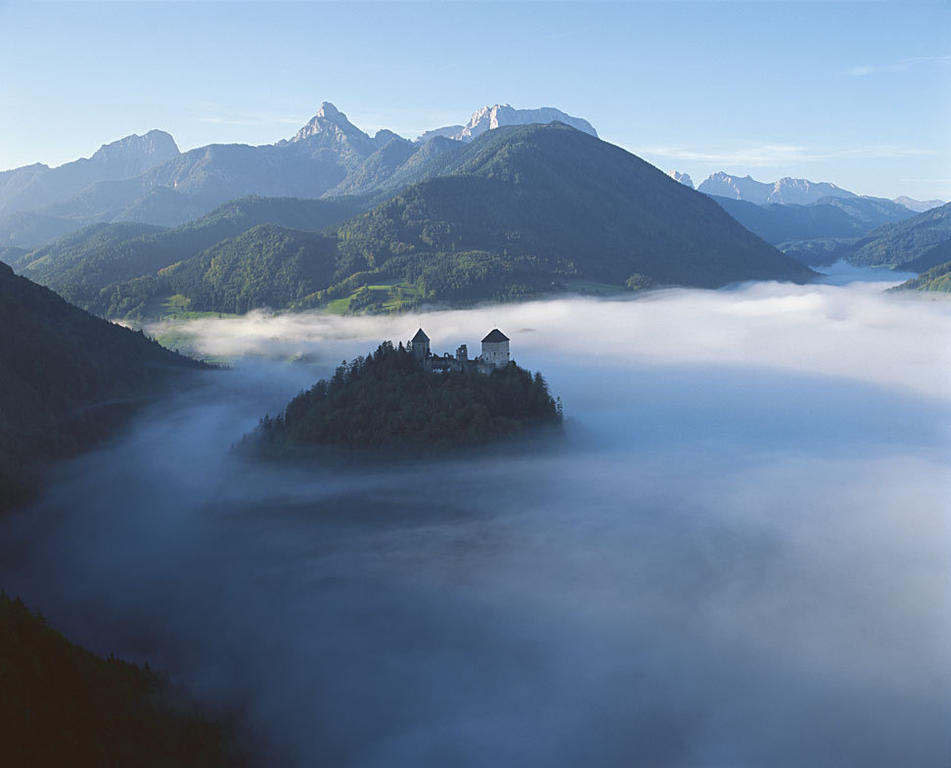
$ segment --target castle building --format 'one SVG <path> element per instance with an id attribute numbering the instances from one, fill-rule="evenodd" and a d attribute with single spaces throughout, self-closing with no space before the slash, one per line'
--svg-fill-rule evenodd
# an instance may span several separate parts
<path id="1" fill-rule="evenodd" d="M 508 364 L 510 358 L 509 339 L 497 328 L 492 330 L 489 334 L 482 339 L 482 353 L 480 358 L 483 363 L 489 364 L 495 367 L 503 367 Z"/>
<path id="2" fill-rule="evenodd" d="M 463 344 L 458 347 L 454 357 L 446 353 L 441 356 L 432 354 L 430 348 L 430 340 L 421 327 L 406 346 L 425 369 L 436 372 L 475 370 L 487 374 L 497 368 L 504 368 L 510 361 L 509 339 L 498 329 L 493 329 L 482 341 L 482 354 L 472 360 L 468 356 L 467 345 Z"/>
<path id="3" fill-rule="evenodd" d="M 426 359 L 430 356 L 430 339 L 421 328 L 416 333 L 410 342 L 409 346 L 414 355 L 418 360 L 422 361 Z"/>

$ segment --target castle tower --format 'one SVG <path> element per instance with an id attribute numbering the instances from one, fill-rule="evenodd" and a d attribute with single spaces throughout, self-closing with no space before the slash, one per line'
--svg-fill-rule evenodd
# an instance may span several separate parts
<path id="1" fill-rule="evenodd" d="M 510 355 L 509 340 L 499 329 L 493 329 L 487 336 L 482 339 L 482 351 L 481 358 L 482 362 L 493 365 L 495 368 L 503 367 L 508 364 Z"/>
<path id="2" fill-rule="evenodd" d="M 410 342 L 409 346 L 415 357 L 421 361 L 429 357 L 430 353 L 430 339 L 421 328 L 416 333 Z"/>

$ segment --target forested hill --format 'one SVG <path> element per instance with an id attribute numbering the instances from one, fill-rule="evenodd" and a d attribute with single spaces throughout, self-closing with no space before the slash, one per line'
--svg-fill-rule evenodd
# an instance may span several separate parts
<path id="1" fill-rule="evenodd" d="M 248 197 L 229 202 L 197 220 L 173 229 L 128 223 L 94 225 L 30 253 L 19 253 L 14 265 L 20 273 L 58 292 L 70 301 L 95 313 L 106 316 L 123 316 L 127 312 L 109 308 L 116 296 L 115 285 L 138 277 L 155 275 L 159 270 L 190 258 L 221 241 L 235 237 L 258 225 L 272 224 L 304 231 L 318 231 L 335 225 L 367 209 L 366 201 L 356 198 L 342 198 L 330 201 L 309 199 Z"/>
<path id="2" fill-rule="evenodd" d="M 0 264 L 0 399 L 0 508 L 8 507 L 23 496 L 47 461 L 80 450 L 101 438 L 173 374 L 202 365 L 165 349 L 141 334 L 99 319 L 73 306 L 49 290 L 15 275 L 9 266 Z"/>
<path id="3" fill-rule="evenodd" d="M 951 239 L 951 203 L 926 211 L 903 221 L 881 226 L 856 243 L 848 258 L 853 264 L 873 266 L 892 266 L 913 271 L 924 271 L 945 261 L 937 250 L 931 258 L 922 258 L 937 246 Z"/>
<path id="4" fill-rule="evenodd" d="M 644 161 L 618 147 L 561 124 L 496 129 L 445 160 L 447 176 L 417 184 L 372 211 L 340 227 L 341 252 L 354 264 L 373 269 L 393 258 L 417 257 L 414 268 L 434 290 L 453 291 L 471 281 L 474 270 L 489 286 L 549 283 L 579 277 L 623 286 L 629 280 L 716 288 L 734 281 L 757 279 L 808 280 L 813 273 L 746 230 L 709 198 L 685 187 Z M 452 267 L 457 254 L 477 253 L 460 271 Z"/>
<path id="5" fill-rule="evenodd" d="M 342 449 L 386 457 L 441 453 L 448 449 L 475 446 L 523 433 L 532 428 L 558 426 L 561 422 L 561 413 L 540 373 L 534 375 L 512 363 L 484 375 L 474 370 L 434 373 L 424 369 L 410 351 L 384 343 L 372 354 L 339 368 L 330 380 L 316 382 L 313 388 L 295 397 L 275 420 L 265 416 L 257 430 L 242 441 L 241 449 L 253 455 L 275 458 L 305 456 L 320 448 Z"/>
<path id="6" fill-rule="evenodd" d="M 903 283 L 892 290 L 915 290 L 925 292 L 936 292 L 947 293 L 951 292 L 951 259 L 926 271 L 917 277 Z M 946 256 L 951 256 L 951 241 L 944 250 Z"/>

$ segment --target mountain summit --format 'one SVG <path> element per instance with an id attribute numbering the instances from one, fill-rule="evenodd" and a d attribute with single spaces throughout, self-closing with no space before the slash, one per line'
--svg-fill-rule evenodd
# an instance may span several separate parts
<path id="1" fill-rule="evenodd" d="M 437 136 L 463 141 L 470 141 L 488 131 L 504 126 L 523 125 L 536 123 L 541 124 L 560 122 L 595 137 L 599 136 L 594 128 L 587 120 L 569 115 L 556 108 L 546 107 L 535 109 L 517 109 L 508 104 L 498 104 L 483 107 L 473 113 L 466 125 L 446 126 L 423 133 L 416 141 L 424 142 Z"/>
<path id="2" fill-rule="evenodd" d="M 329 136 L 339 141 L 344 139 L 353 140 L 370 140 L 370 137 L 350 122 L 345 114 L 339 110 L 331 103 L 325 101 L 307 124 L 303 126 L 291 140 L 293 142 L 305 141 L 315 136 Z"/>

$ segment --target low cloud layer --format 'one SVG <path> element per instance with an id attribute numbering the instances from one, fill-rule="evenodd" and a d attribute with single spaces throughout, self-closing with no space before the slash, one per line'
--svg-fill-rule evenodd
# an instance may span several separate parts
<path id="1" fill-rule="evenodd" d="M 794 287 L 765 284 L 724 292 L 669 291 L 634 301 L 565 300 L 394 318 L 258 315 L 235 321 L 200 321 L 187 328 L 205 354 L 236 356 L 236 369 L 199 375 L 198 387 L 152 409 L 112 445 L 62 467 L 43 501 L 5 522 L 2 581 L 81 643 L 167 668 L 205 702 L 243 711 L 249 742 L 267 764 L 367 766 L 803 766 L 945 766 L 951 713 L 948 599 L 949 476 L 948 303 L 905 301 L 870 285 Z M 509 333 L 518 360 L 545 373 L 570 414 L 565 441 L 476 459 L 347 470 L 248 464 L 229 453 L 228 447 L 258 420 L 345 357 L 366 351 L 381 338 L 407 338 L 422 324 L 438 350 L 476 341 L 494 325 Z"/>
<path id="2" fill-rule="evenodd" d="M 951 394 L 951 346 L 947 344 L 951 302 L 924 300 L 919 296 L 884 295 L 882 282 L 853 283 L 847 289 L 827 284 L 803 286 L 761 282 L 730 291 L 673 290 L 653 292 L 640 298 L 609 301 L 577 298 L 412 315 L 349 318 L 318 313 L 272 315 L 258 311 L 238 319 L 206 319 L 176 325 L 176 330 L 191 338 L 190 346 L 202 355 L 232 357 L 252 354 L 273 357 L 314 356 L 339 362 L 340 357 L 361 353 L 380 339 L 408 340 L 421 325 L 431 337 L 434 350 L 452 351 L 460 342 L 478 350 L 478 340 L 492 327 L 501 327 L 513 340 L 513 355 L 528 365 L 539 359 L 569 358 L 612 367 L 651 364 L 697 364 L 759 366 L 782 370 L 847 377 L 941 398 Z M 147 329 L 158 336 L 170 329 L 167 324 L 156 324 Z"/>

